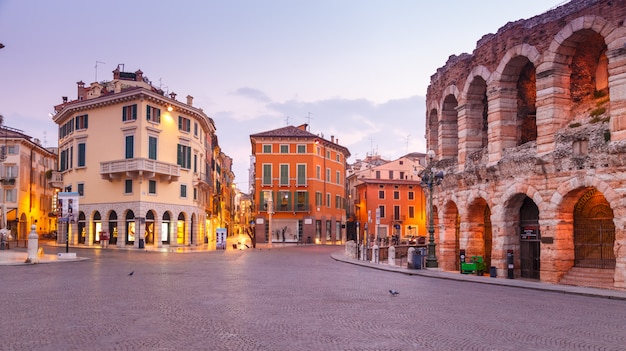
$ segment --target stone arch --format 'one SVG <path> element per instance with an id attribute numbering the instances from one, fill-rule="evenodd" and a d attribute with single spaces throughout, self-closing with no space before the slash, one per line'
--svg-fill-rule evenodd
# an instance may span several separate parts
<path id="1" fill-rule="evenodd" d="M 161 238 L 161 242 L 164 244 L 170 244 L 172 235 L 172 215 L 170 211 L 165 211 L 162 216 L 162 220 L 161 229 L 162 233 Z"/>
<path id="2" fill-rule="evenodd" d="M 465 218 L 461 218 L 461 229 L 460 248 L 466 250 L 466 257 L 476 256 L 482 256 L 486 263 L 490 266 L 490 261 L 492 249 L 491 208 L 484 196 L 475 197 L 466 204 L 467 208 L 467 213 Z"/>
<path id="3" fill-rule="evenodd" d="M 150 209 L 146 212 L 144 232 L 145 243 L 146 245 L 150 244 L 154 244 L 159 240 L 155 239 L 158 237 L 158 230 L 156 226 L 157 215 L 155 210 Z"/>
<path id="4" fill-rule="evenodd" d="M 138 242 L 136 235 L 137 233 L 135 214 L 132 210 L 128 209 L 124 213 L 124 236 L 125 240 L 124 241 L 126 245 L 133 245 Z"/>
<path id="5" fill-rule="evenodd" d="M 432 150 L 438 153 L 438 135 L 439 117 L 438 113 L 439 109 L 437 103 L 434 101 L 430 101 L 428 109 L 426 118 L 427 122 L 426 126 L 427 130 L 427 150 Z"/>
<path id="6" fill-rule="evenodd" d="M 494 88 L 489 97 L 490 104 L 494 107 L 490 110 L 489 124 L 494 126 L 490 131 L 490 151 L 499 160 L 503 149 L 514 147 L 536 140 L 537 136 L 536 115 L 536 98 L 537 94 L 536 83 L 536 68 L 542 57 L 535 47 L 527 44 L 522 44 L 509 49 L 501 59 L 498 67 L 492 76 L 489 86 Z"/>
<path id="7" fill-rule="evenodd" d="M 440 268 L 445 271 L 452 271 L 459 270 L 459 254 L 460 232 L 460 216 L 457 204 L 454 200 L 448 200 L 443 207 L 442 215 L 443 219 L 439 222 L 442 223 L 440 234 L 441 232 L 439 243 Z"/>
<path id="8" fill-rule="evenodd" d="M 92 237 L 92 243 L 96 243 L 100 241 L 100 232 L 103 231 L 102 222 L 102 218 L 101 214 L 98 210 L 94 210 L 91 215 L 92 223 L 91 228 L 91 232 L 90 237 Z"/>
<path id="9" fill-rule="evenodd" d="M 601 17 L 591 15 L 577 18 L 569 22 L 557 33 L 544 54 L 544 61 L 537 69 L 538 80 L 537 85 L 543 87 L 543 91 L 538 91 L 538 99 L 537 125 L 543 136 L 538 137 L 538 153 L 548 152 L 556 147 L 553 142 L 553 136 L 556 131 L 574 120 L 582 123 L 588 116 L 588 108 L 592 105 L 597 105 L 596 111 L 604 105 L 609 106 L 610 101 L 604 96 L 610 96 L 608 85 L 608 70 L 607 43 L 605 38 L 616 28 Z"/>
<path id="10" fill-rule="evenodd" d="M 458 154 L 458 114 L 457 110 L 459 98 L 459 92 L 456 86 L 449 86 L 445 91 L 440 105 L 441 117 L 439 123 L 439 128 L 438 133 L 440 144 L 438 144 L 440 159 L 451 158 L 457 158 Z"/>
<path id="11" fill-rule="evenodd" d="M 185 212 L 180 212 L 177 217 L 176 230 L 176 240 L 177 244 L 184 244 L 188 242 L 188 238 L 186 241 L 186 220 L 187 216 Z"/>
<path id="12" fill-rule="evenodd" d="M 459 129 L 459 153 L 458 158 L 459 164 L 459 168 L 463 169 L 467 156 L 474 159 L 477 158 L 476 153 L 481 151 L 487 147 L 488 139 L 488 114 L 487 91 L 487 82 L 491 74 L 487 68 L 481 65 L 473 69 L 470 73 L 469 77 L 466 81 L 462 95 L 461 104 L 458 110 Z"/>
<path id="13" fill-rule="evenodd" d="M 114 210 L 110 210 L 107 214 L 106 218 L 108 219 L 108 230 L 110 235 L 109 236 L 109 244 L 114 245 L 116 245 L 118 240 L 118 216 L 116 211 Z"/>

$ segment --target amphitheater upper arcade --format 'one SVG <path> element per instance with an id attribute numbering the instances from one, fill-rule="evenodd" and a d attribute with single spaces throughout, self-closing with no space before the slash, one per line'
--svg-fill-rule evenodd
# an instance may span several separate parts
<path id="1" fill-rule="evenodd" d="M 562 6 L 530 19 L 507 24 L 496 33 L 483 36 L 472 54 L 453 56 L 432 76 L 427 95 L 426 137 L 428 148 L 436 152 L 436 161 L 432 166 L 445 171 L 444 181 L 435 191 L 437 227 L 436 238 L 439 263 L 443 270 L 458 270 L 459 250 L 465 249 L 468 256 L 483 255 L 491 266 L 495 266 L 499 277 L 506 277 L 507 251 L 512 250 L 515 260 L 515 275 L 556 283 L 564 280 L 573 267 L 594 267 L 611 272 L 613 288 L 626 288 L 626 212 L 626 28 L 626 1 L 574 0 Z"/>

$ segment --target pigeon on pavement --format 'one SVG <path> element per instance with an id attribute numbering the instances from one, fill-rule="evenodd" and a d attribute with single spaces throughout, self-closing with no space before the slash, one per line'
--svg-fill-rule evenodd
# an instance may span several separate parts
<path id="1" fill-rule="evenodd" d="M 389 292 L 392 296 L 396 297 L 395 296 L 399 294 L 399 292 L 395 290 L 389 290 Z"/>
<path id="2" fill-rule="evenodd" d="M 134 273 L 134 271 L 132 271 L 127 275 L 132 276 Z"/>

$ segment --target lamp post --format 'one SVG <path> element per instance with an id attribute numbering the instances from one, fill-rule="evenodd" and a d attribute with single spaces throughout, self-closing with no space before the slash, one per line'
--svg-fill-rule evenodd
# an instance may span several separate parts
<path id="1" fill-rule="evenodd" d="M 268 248 L 272 248 L 272 217 L 274 210 L 274 204 L 272 190 L 268 191 L 269 195 L 267 202 L 268 224 Z"/>
<path id="2" fill-rule="evenodd" d="M 433 205 L 433 186 L 440 184 L 445 174 L 441 171 L 435 173 L 432 167 L 433 161 L 435 154 L 433 150 L 429 150 L 428 153 L 429 163 L 427 167 L 421 174 L 421 185 L 426 188 L 428 188 L 429 201 L 428 234 L 429 232 L 428 254 L 426 261 L 426 268 L 437 268 L 438 264 L 435 250 L 436 246 L 434 238 L 434 228 Z"/>

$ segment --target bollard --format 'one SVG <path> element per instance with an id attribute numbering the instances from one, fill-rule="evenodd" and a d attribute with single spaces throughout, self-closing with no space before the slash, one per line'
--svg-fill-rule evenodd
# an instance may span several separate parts
<path id="1" fill-rule="evenodd" d="M 371 262 L 374 263 L 379 263 L 379 249 L 378 245 L 374 245 L 372 248 L 372 253 Z"/>
<path id="2" fill-rule="evenodd" d="M 395 257 L 396 255 L 394 246 L 390 246 L 388 250 L 388 264 L 391 266 L 395 266 L 396 261 Z"/>
<path id="3" fill-rule="evenodd" d="M 27 248 L 28 255 L 25 263 L 30 263 L 35 264 L 39 262 L 38 255 L 38 235 L 36 232 L 36 225 L 31 225 L 31 230 L 28 236 L 28 250 Z"/>
<path id="4" fill-rule="evenodd" d="M 411 269 L 415 268 L 413 260 L 414 258 L 415 247 L 410 247 L 407 252 L 407 268 Z"/>

